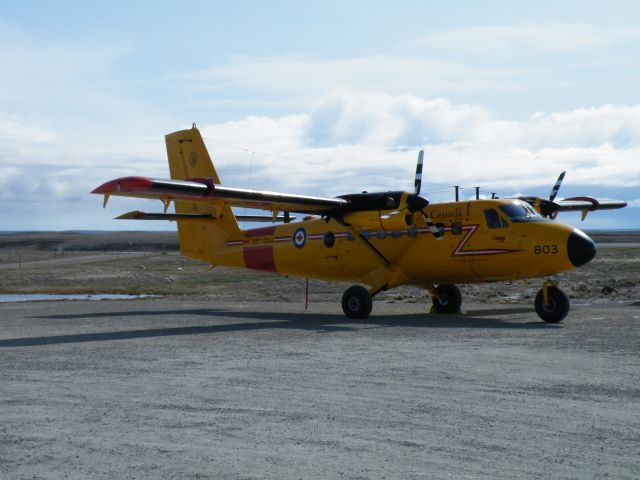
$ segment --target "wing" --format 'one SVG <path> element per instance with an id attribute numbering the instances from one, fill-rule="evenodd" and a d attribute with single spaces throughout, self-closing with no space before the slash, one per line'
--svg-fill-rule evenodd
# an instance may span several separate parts
<path id="1" fill-rule="evenodd" d="M 626 207 L 627 203 L 623 201 L 613 200 L 604 200 L 600 201 L 591 197 L 574 197 L 553 201 L 544 199 L 537 197 L 517 197 L 521 200 L 525 201 L 533 206 L 538 212 L 547 217 L 555 218 L 559 212 L 568 211 L 578 211 L 582 212 L 582 217 L 583 221 L 588 212 L 599 210 L 607 210 L 618 209 Z"/>
<path id="2" fill-rule="evenodd" d="M 594 198 L 588 197 L 573 197 L 571 198 L 559 200 L 554 202 L 558 205 L 558 211 L 581 211 L 586 210 L 590 211 L 618 209 L 626 207 L 627 203 L 623 201 L 613 200 L 606 200 L 600 201 Z"/>
<path id="3" fill-rule="evenodd" d="M 193 202 L 203 202 L 212 203 L 223 202 L 231 206 L 277 211 L 284 211 L 320 214 L 336 210 L 350 203 L 346 200 L 341 198 L 331 198 L 301 195 L 223 186 L 216 184 L 210 179 L 173 180 L 165 179 L 155 179 L 147 177 L 124 177 L 104 183 L 90 193 L 105 195 L 105 205 L 110 195 L 155 199 L 163 201 L 165 205 L 174 200 L 185 200 Z"/>

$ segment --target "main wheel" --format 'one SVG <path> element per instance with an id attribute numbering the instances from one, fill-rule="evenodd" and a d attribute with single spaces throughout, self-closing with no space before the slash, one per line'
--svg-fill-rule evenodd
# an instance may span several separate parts
<path id="1" fill-rule="evenodd" d="M 342 298 L 342 305 L 343 311 L 348 318 L 363 319 L 368 317 L 372 309 L 372 300 L 371 296 L 367 290 L 360 286 L 352 286 L 345 291 Z"/>
<path id="2" fill-rule="evenodd" d="M 432 298 L 434 310 L 438 313 L 459 313 L 462 302 L 462 296 L 460 290 L 454 285 L 440 285 L 435 289 L 438 295 Z"/>
<path id="3" fill-rule="evenodd" d="M 542 289 L 537 293 L 534 304 L 536 312 L 540 318 L 546 322 L 553 323 L 562 321 L 568 314 L 570 307 L 570 301 L 566 294 L 560 289 L 554 286 L 550 286 L 547 290 L 548 296 L 548 304 L 545 305 L 544 300 L 544 294 Z"/>

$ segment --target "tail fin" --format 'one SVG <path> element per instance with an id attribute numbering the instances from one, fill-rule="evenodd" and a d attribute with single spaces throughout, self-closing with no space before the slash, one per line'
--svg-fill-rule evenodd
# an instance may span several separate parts
<path id="1" fill-rule="evenodd" d="M 225 205 L 218 205 L 200 202 L 174 201 L 176 214 L 204 214 L 212 216 L 211 220 L 194 222 L 181 220 L 177 220 L 181 254 L 206 261 L 210 261 L 212 252 L 230 238 L 242 236 L 242 234 L 231 208 Z M 220 180 L 215 170 L 199 130 L 195 126 L 191 129 L 178 131 L 165 136 L 170 173 L 172 179 L 213 178 L 214 184 L 220 184 Z"/>
<path id="2" fill-rule="evenodd" d="M 165 138 L 168 156 L 171 178 L 176 179 L 213 178 L 215 184 L 220 184 L 220 180 L 215 170 L 199 130 L 194 126 L 192 129 L 179 131 L 166 135 Z"/>

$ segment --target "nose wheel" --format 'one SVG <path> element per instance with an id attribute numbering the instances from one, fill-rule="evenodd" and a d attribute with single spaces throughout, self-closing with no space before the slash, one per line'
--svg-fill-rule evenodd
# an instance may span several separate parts
<path id="1" fill-rule="evenodd" d="M 566 294 L 557 286 L 555 282 L 546 281 L 541 290 L 537 293 L 534 304 L 536 312 L 541 319 L 549 323 L 556 323 L 562 321 L 568 314 L 570 307 L 570 301 Z"/>

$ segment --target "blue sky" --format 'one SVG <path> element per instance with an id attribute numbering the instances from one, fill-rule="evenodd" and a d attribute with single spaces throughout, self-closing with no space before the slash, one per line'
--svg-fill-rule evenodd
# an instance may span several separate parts
<path id="1" fill-rule="evenodd" d="M 435 201 L 450 199 L 453 183 L 508 195 L 522 193 L 547 195 L 560 170 L 569 170 L 560 196 L 588 195 L 629 200 L 632 206 L 622 211 L 594 213 L 581 225 L 577 213 L 560 218 L 586 228 L 640 228 L 640 5 L 636 2 L 355 2 L 22 2 L 9 3 L 0 8 L 0 187 L 2 229 L 116 229 L 173 228 L 167 224 L 113 221 L 114 216 L 130 209 L 161 210 L 155 203 L 114 198 L 103 212 L 100 198 L 86 193 L 110 178 L 136 174 L 167 177 L 163 135 L 198 122 L 224 184 L 311 194 L 333 195 L 375 189 L 411 189 L 417 150 L 426 148 L 425 195 Z"/>

